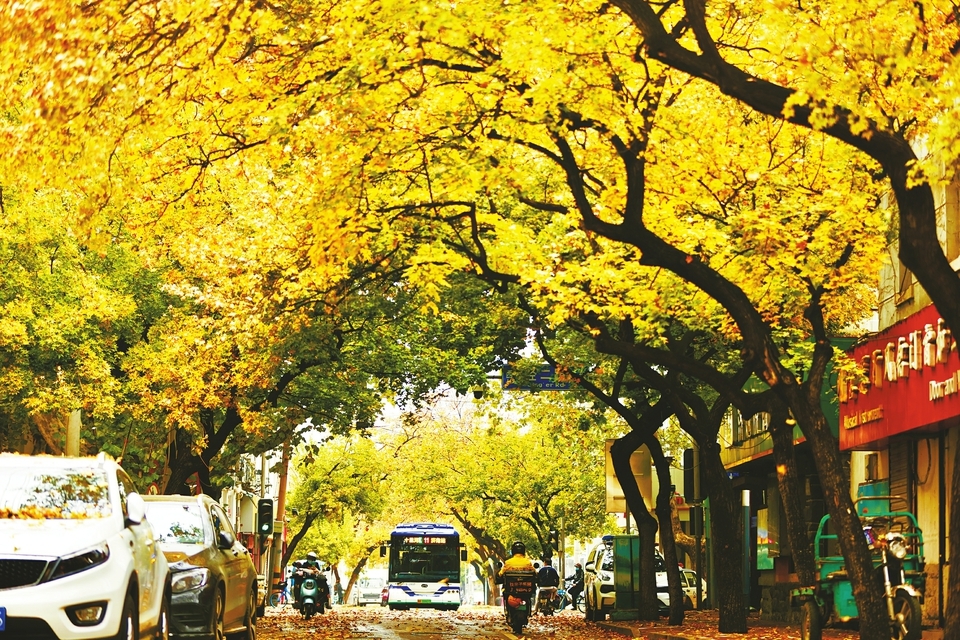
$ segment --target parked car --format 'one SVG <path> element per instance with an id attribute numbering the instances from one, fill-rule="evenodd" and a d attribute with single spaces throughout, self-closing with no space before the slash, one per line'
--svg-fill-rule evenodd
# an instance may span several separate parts
<path id="1" fill-rule="evenodd" d="M 612 610 L 615 604 L 614 577 L 614 557 L 612 541 L 604 540 L 589 553 L 584 564 L 584 590 L 583 595 L 585 606 L 585 618 L 590 621 L 601 621 Z"/>
<path id="2" fill-rule="evenodd" d="M 693 609 L 697 608 L 697 591 L 696 587 L 698 576 L 695 571 L 688 569 L 681 569 L 681 576 L 682 588 L 685 595 L 684 604 L 684 609 Z M 701 585 L 701 592 L 703 600 L 706 601 L 707 597 L 707 585 L 705 580 L 699 578 Z"/>
<path id="3" fill-rule="evenodd" d="M 584 567 L 585 580 L 584 584 L 585 616 L 588 621 L 602 621 L 615 606 L 616 598 L 614 583 L 615 563 L 612 540 L 605 540 L 596 546 L 587 557 Z M 659 552 L 655 552 L 654 559 L 655 563 L 657 594 L 660 605 L 658 610 L 662 615 L 668 613 L 669 604 L 668 583 L 665 561 Z"/>
<path id="4" fill-rule="evenodd" d="M 68 639 L 150 637 L 166 640 L 169 634 L 170 587 L 168 565 L 155 540 L 154 530 L 144 516 L 144 502 L 125 471 L 107 455 L 83 458 L 6 454 L 0 454 L 0 629 L 0 637 Z"/>
<path id="5" fill-rule="evenodd" d="M 248 550 L 240 543 L 222 507 L 209 496 L 146 496 L 147 518 L 157 530 L 159 544 L 170 565 L 171 573 L 171 635 L 179 637 L 207 637 L 219 640 L 226 634 L 241 633 L 252 640 L 255 636 L 258 596 L 257 573 Z"/>
<path id="6" fill-rule="evenodd" d="M 364 606 L 368 604 L 380 604 L 382 600 L 382 593 L 386 585 L 382 579 L 376 578 L 366 578 L 358 581 L 356 590 L 355 603 L 359 606 Z"/>

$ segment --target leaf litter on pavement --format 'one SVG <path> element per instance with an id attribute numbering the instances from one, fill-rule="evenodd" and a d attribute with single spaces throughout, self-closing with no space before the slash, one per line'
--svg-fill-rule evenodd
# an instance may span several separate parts
<path id="1" fill-rule="evenodd" d="M 257 621 L 258 640 L 374 640 L 387 636 L 398 638 L 396 631 L 402 628 L 404 635 L 414 635 L 420 640 L 448 640 L 452 638 L 509 638 L 514 637 L 503 619 L 502 611 L 495 607 L 465 607 L 453 613 L 428 610 L 394 611 L 379 607 L 351 607 L 347 606 L 304 620 L 300 614 L 291 608 L 278 609 L 268 608 L 266 614 Z M 722 634 L 717 631 L 718 615 L 716 611 L 687 611 L 683 626 L 670 626 L 664 618 L 656 622 L 620 621 L 603 625 L 585 621 L 582 612 L 563 611 L 554 616 L 534 616 L 522 635 L 526 639 L 549 638 L 555 640 L 620 640 L 628 635 L 608 627 L 616 626 L 635 630 L 639 637 L 674 637 L 689 640 L 725 639 L 734 640 L 796 640 L 799 636 L 799 626 L 761 620 L 755 613 L 748 618 L 748 632 L 744 634 Z M 858 640 L 857 631 L 848 629 L 823 629 L 824 640 Z"/>

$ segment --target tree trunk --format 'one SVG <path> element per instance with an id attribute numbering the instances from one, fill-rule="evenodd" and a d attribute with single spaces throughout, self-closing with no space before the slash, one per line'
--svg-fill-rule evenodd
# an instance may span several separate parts
<path id="1" fill-rule="evenodd" d="M 664 525 L 660 527 L 660 539 L 661 549 L 666 568 L 668 579 L 668 589 L 670 600 L 669 624 L 678 626 L 683 624 L 684 616 L 684 595 L 681 584 L 681 578 L 675 542 L 672 527 Z M 671 503 L 673 495 L 671 489 L 670 468 L 659 442 L 655 437 L 650 437 L 647 441 L 655 466 L 658 478 L 659 490 L 656 502 L 656 511 L 659 522 L 664 523 L 670 522 L 671 516 Z"/>
<path id="2" fill-rule="evenodd" d="M 802 586 L 813 586 L 816 581 L 816 573 L 813 550 L 803 513 L 804 493 L 801 488 L 793 442 L 793 428 L 785 422 L 788 414 L 785 406 L 778 402 L 771 413 L 770 431 L 773 441 L 773 449 L 776 465 L 778 485 L 783 504 L 788 538 L 797 575 Z"/>
<path id="3" fill-rule="evenodd" d="M 723 633 L 747 633 L 746 606 L 742 587 L 744 579 L 742 566 L 743 550 L 743 527 L 740 502 L 731 485 L 720 457 L 720 449 L 718 441 L 697 442 L 700 448 L 700 466 L 710 503 L 712 549 L 714 565 L 716 593 L 710 593 L 710 599 L 719 608 L 719 621 L 718 632 Z"/>
<path id="4" fill-rule="evenodd" d="M 487 592 L 487 604 L 494 605 L 499 595 L 499 586 L 497 582 L 497 572 L 493 564 L 496 560 L 505 558 L 507 551 L 500 540 L 488 534 L 485 529 L 474 524 L 469 518 L 467 513 L 462 513 L 456 509 L 452 509 L 451 513 L 454 517 L 473 538 L 476 544 L 475 550 L 483 563 L 485 573 L 481 579 L 485 581 L 489 588 Z"/>
<path id="5" fill-rule="evenodd" d="M 857 512 L 850 495 L 849 479 L 843 469 L 838 440 L 831 432 L 819 404 L 819 396 L 815 404 L 800 387 L 795 385 L 783 385 L 782 390 L 810 446 L 824 494 L 825 503 L 837 534 L 837 540 L 845 560 L 845 568 L 850 579 L 859 614 L 860 637 L 864 639 L 877 639 L 889 637 L 888 615 L 880 583 L 875 578 L 872 559 Z"/>
<path id="6" fill-rule="evenodd" d="M 702 578 L 706 577 L 705 567 L 698 566 L 696 563 L 697 554 L 696 547 L 696 537 L 683 532 L 680 524 L 679 515 L 676 502 L 672 502 L 670 506 L 671 508 L 671 519 L 673 534 L 676 546 L 682 551 L 690 557 L 693 570 L 697 571 L 698 575 Z M 706 556 L 706 549 L 705 540 L 701 537 L 700 546 L 701 563 Z"/>
<path id="7" fill-rule="evenodd" d="M 951 566 L 948 582 L 948 595 L 945 612 L 945 623 L 943 640 L 960 640 L 960 535 L 955 535 L 956 532 L 960 532 L 960 509 L 957 504 L 958 488 L 960 488 L 960 447 L 957 447 L 954 455 L 952 479 L 952 494 L 954 498 L 951 504 L 949 519 L 949 557 Z M 944 567 L 941 563 L 940 571 L 944 571 Z"/>
<path id="8" fill-rule="evenodd" d="M 222 412 L 207 410 L 200 410 L 199 421 L 206 437 L 206 445 L 198 456 L 193 453 L 193 436 L 184 429 L 178 427 L 168 455 L 168 464 L 170 475 L 162 493 L 188 495 L 191 491 L 186 481 L 196 472 L 200 486 L 203 493 L 219 500 L 222 490 L 210 482 L 210 470 L 213 460 L 221 451 L 226 442 L 235 429 L 243 423 L 238 412 L 231 407 Z"/>
<path id="9" fill-rule="evenodd" d="M 659 601 L 657 597 L 654 557 L 655 548 L 654 541 L 658 527 L 656 519 L 650 514 L 637 485 L 630 463 L 630 457 L 643 443 L 646 438 L 638 431 L 632 430 L 614 442 L 610 452 L 613 466 L 622 489 L 629 510 L 636 520 L 640 539 L 640 576 L 641 600 L 638 616 L 640 620 L 659 620 Z"/>
<path id="10" fill-rule="evenodd" d="M 301 541 L 320 514 L 318 513 L 309 513 L 305 515 L 303 524 L 297 533 L 288 541 L 286 551 L 283 555 L 281 561 L 281 566 L 285 566 L 289 564 L 290 558 L 292 558 L 300 541 Z"/>
<path id="11" fill-rule="evenodd" d="M 365 552 L 354 568 L 353 568 L 344 593 L 343 603 L 349 602 L 350 596 L 360 574 L 367 564 L 371 553 L 377 548 L 377 545 L 372 545 L 367 547 Z"/>

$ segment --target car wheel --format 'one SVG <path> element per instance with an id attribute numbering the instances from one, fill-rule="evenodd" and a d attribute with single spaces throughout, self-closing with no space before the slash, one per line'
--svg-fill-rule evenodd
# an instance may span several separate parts
<path id="1" fill-rule="evenodd" d="M 257 598 L 257 592 L 255 586 L 253 591 L 252 591 L 244 613 L 244 629 L 232 636 L 233 640 L 256 640 Z"/>
<path id="2" fill-rule="evenodd" d="M 127 593 L 124 602 L 120 627 L 117 636 L 117 640 L 139 640 L 139 618 L 135 602 L 132 594 Z"/>
<path id="3" fill-rule="evenodd" d="M 589 593 L 583 594 L 583 598 L 585 602 L 585 621 L 592 622 L 596 620 L 596 615 L 595 610 L 590 601 Z"/>
<path id="4" fill-rule="evenodd" d="M 212 635 L 210 636 L 211 640 L 225 640 L 224 627 L 224 615 L 225 607 L 223 590 L 217 589 L 213 607 L 211 613 L 211 625 Z"/>

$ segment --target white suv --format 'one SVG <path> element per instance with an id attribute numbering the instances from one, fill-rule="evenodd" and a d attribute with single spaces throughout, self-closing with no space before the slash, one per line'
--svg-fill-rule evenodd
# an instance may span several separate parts
<path id="1" fill-rule="evenodd" d="M 603 541 L 595 547 L 588 556 L 584 567 L 585 575 L 584 597 L 585 603 L 585 616 L 587 621 L 601 621 L 615 608 L 616 598 L 614 581 L 615 569 L 615 560 L 612 536 L 604 536 Z M 660 613 L 663 614 L 669 605 L 669 595 L 667 591 L 667 581 L 666 564 L 657 550 L 654 556 L 657 591 Z"/>
<path id="2" fill-rule="evenodd" d="M 153 637 L 167 640 L 169 633 L 169 573 L 166 560 L 155 542 L 153 529 L 145 519 L 144 503 L 127 474 L 110 457 L 78 458 L 0 454 L 0 636 L 71 639 Z"/>

